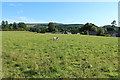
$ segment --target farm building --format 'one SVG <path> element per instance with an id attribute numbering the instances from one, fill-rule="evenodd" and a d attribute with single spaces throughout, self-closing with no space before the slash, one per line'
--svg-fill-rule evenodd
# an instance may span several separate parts
<path id="1" fill-rule="evenodd" d="M 119 31 L 116 37 L 120 37 L 120 33 Z"/>
<path id="2" fill-rule="evenodd" d="M 119 34 L 114 31 L 108 31 L 108 35 L 109 34 L 113 37 L 117 37 L 118 35 Z"/>
<path id="3" fill-rule="evenodd" d="M 45 32 L 45 34 L 52 34 L 52 32 Z"/>
<path id="4" fill-rule="evenodd" d="M 76 33 L 79 34 L 81 33 Z"/>
<path id="5" fill-rule="evenodd" d="M 73 34 L 70 32 L 64 32 L 64 34 Z"/>
<path id="6" fill-rule="evenodd" d="M 64 34 L 64 32 L 54 32 L 57 34 Z"/>

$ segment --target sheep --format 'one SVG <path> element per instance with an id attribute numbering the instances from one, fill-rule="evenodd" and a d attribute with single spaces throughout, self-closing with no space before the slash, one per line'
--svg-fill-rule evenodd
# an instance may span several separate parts
<path id="1" fill-rule="evenodd" d="M 53 40 L 58 40 L 60 38 L 56 37 L 53 37 Z"/>

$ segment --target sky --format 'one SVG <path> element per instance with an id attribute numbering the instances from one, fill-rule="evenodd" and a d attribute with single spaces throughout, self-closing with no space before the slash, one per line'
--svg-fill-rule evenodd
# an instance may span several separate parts
<path id="1" fill-rule="evenodd" d="M 118 2 L 120 0 L 0 0 L 3 2 Z"/>
<path id="2" fill-rule="evenodd" d="M 118 2 L 2 2 L 2 20 L 6 20 L 10 23 L 14 22 L 18 22 L 35 23 L 44 23 L 53 22 L 69 24 L 84 24 L 88 22 L 91 23 L 93 23 L 99 26 L 108 25 L 110 25 L 113 20 L 119 21 L 118 20 Z"/>

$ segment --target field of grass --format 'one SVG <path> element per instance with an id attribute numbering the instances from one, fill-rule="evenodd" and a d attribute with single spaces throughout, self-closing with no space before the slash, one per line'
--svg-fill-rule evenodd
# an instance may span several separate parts
<path id="1" fill-rule="evenodd" d="M 90 36 L 85 35 L 69 34 L 42 34 L 29 32 L 21 31 L 3 31 L 2 34 L 2 43 L 3 73 L 3 77 L 6 78 L 116 78 L 118 75 L 118 38 L 114 37 L 110 37 Z M 55 41 L 51 40 L 54 36 L 59 37 L 59 40 Z"/>

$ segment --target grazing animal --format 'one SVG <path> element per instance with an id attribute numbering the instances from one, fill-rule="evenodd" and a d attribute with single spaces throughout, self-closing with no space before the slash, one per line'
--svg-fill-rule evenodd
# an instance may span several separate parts
<path id="1" fill-rule="evenodd" d="M 58 40 L 60 38 L 56 37 L 53 37 L 53 40 Z"/>

